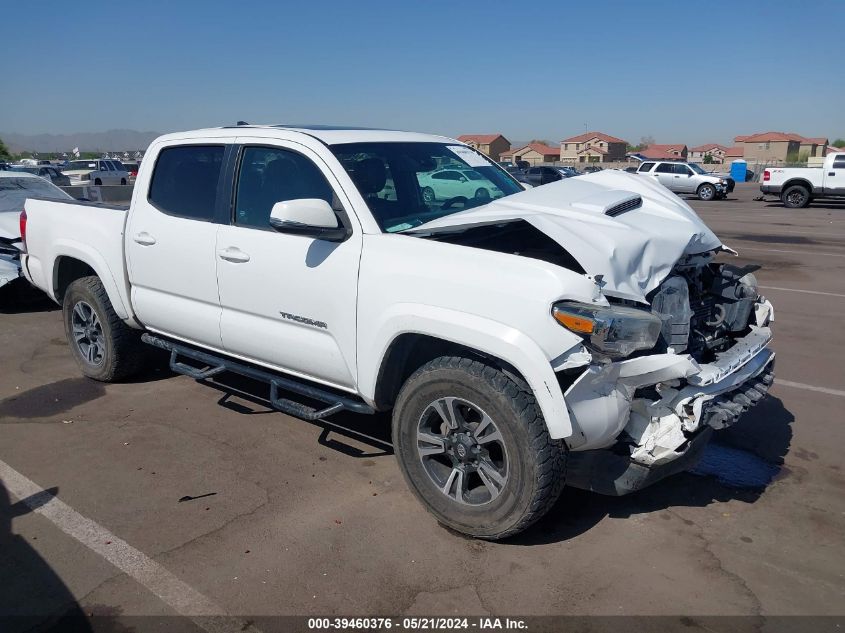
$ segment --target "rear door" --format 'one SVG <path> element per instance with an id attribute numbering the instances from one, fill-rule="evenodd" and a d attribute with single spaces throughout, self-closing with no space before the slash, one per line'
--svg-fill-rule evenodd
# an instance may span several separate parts
<path id="1" fill-rule="evenodd" d="M 352 225 L 347 218 L 338 219 L 354 230 L 350 238 L 342 242 L 333 242 L 274 231 L 269 224 L 270 210 L 276 202 L 307 198 L 326 199 L 335 209 L 350 208 L 349 203 L 331 171 L 317 153 L 300 143 L 257 138 L 240 138 L 230 223 L 221 226 L 217 237 L 216 260 L 222 316 L 221 325 L 223 346 L 227 352 L 297 375 L 348 389 L 355 386 L 356 364 L 355 330 L 358 273 L 362 242 L 360 227 Z"/>
<path id="2" fill-rule="evenodd" d="M 686 193 L 695 191 L 695 180 L 693 177 L 693 171 L 686 165 L 679 163 L 674 163 L 675 179 L 675 187 L 674 191 Z"/>
<path id="3" fill-rule="evenodd" d="M 226 206 L 224 189 L 223 166 L 232 148 L 223 139 L 212 143 L 191 141 L 155 148 L 150 156 L 150 175 L 145 175 L 146 191 L 135 191 L 127 230 L 126 247 L 132 303 L 139 319 L 149 329 L 209 347 L 220 348 L 220 307 L 218 294 L 215 250 L 220 217 Z"/>
<path id="4" fill-rule="evenodd" d="M 673 163 L 667 163 L 658 163 L 653 172 L 659 182 L 666 187 L 673 191 L 676 191 L 675 182 L 675 172 Z"/>

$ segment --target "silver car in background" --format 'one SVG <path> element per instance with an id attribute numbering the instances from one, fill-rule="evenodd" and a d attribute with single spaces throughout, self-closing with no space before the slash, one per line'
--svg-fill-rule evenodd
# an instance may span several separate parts
<path id="1" fill-rule="evenodd" d="M 696 195 L 701 201 L 706 201 L 724 198 L 733 188 L 733 181 L 728 178 L 711 174 L 703 170 L 699 165 L 675 161 L 646 160 L 642 162 L 636 172 L 639 175 L 655 178 L 659 182 L 674 193 Z"/>

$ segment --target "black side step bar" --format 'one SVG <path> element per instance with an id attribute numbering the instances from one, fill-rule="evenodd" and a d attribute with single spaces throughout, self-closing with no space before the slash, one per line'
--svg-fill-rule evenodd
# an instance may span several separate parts
<path id="1" fill-rule="evenodd" d="M 274 408 L 284 413 L 310 421 L 324 418 L 335 413 L 346 410 L 362 414 L 374 414 L 375 410 L 365 403 L 333 393 L 327 390 L 275 374 L 269 371 L 260 369 L 159 337 L 144 332 L 141 338 L 145 343 L 170 352 L 170 369 L 199 381 L 207 379 L 222 372 L 227 371 L 268 383 L 270 387 L 269 401 Z M 322 409 L 316 409 L 305 404 L 279 396 L 280 389 L 329 405 Z M 198 368 L 178 361 L 179 355 L 203 364 L 205 368 Z"/>

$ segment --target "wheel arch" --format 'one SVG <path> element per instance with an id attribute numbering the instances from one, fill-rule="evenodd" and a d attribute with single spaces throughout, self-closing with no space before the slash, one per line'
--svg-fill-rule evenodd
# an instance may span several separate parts
<path id="1" fill-rule="evenodd" d="M 785 182 L 781 187 L 781 195 L 790 187 L 795 186 L 800 186 L 804 187 L 807 191 L 810 196 L 813 192 L 813 186 L 808 180 L 801 178 L 794 178 Z"/>
<path id="2" fill-rule="evenodd" d="M 525 384 L 535 397 L 544 417 L 551 437 L 555 439 L 564 439 L 573 437 L 573 428 L 560 385 L 548 357 L 530 337 L 503 324 L 485 318 L 428 306 L 416 306 L 412 313 L 396 314 L 384 322 L 367 354 L 359 353 L 359 390 L 362 396 L 377 408 L 384 409 L 391 407 L 403 383 L 418 367 L 441 355 L 464 355 L 484 360 L 503 370 L 517 381 Z"/>
<path id="3" fill-rule="evenodd" d="M 65 293 L 70 284 L 80 278 L 91 275 L 97 276 L 103 285 L 115 312 L 122 319 L 128 321 L 132 316 L 116 281 L 111 273 L 111 270 L 100 254 L 85 247 L 80 247 L 73 243 L 61 243 L 57 245 L 57 253 L 53 261 L 51 277 L 51 289 L 55 300 L 61 304 Z"/>

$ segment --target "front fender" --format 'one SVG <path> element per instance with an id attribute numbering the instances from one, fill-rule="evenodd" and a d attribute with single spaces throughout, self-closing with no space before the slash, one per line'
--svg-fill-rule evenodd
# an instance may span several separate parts
<path id="1" fill-rule="evenodd" d="M 367 329 L 372 335 L 359 338 L 359 387 L 361 395 L 373 402 L 381 364 L 390 346 L 397 337 L 409 333 L 425 335 L 467 346 L 506 362 L 515 367 L 531 388 L 545 419 L 551 438 L 564 439 L 573 436 L 573 429 L 561 389 L 549 360 L 537 343 L 524 333 L 510 326 L 479 316 L 428 305 L 401 303 L 392 306 L 379 315 L 377 322 Z"/>

